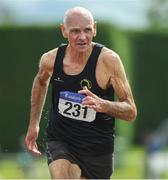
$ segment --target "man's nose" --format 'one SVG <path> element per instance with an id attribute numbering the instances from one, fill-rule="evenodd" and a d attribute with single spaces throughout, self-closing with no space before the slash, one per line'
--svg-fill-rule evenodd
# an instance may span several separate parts
<path id="1" fill-rule="evenodd" d="M 80 35 L 80 39 L 83 40 L 86 38 L 86 34 L 83 32 L 81 32 Z"/>

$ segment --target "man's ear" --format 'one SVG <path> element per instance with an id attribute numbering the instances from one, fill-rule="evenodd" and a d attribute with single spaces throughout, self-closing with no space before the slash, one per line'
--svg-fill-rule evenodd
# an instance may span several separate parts
<path id="1" fill-rule="evenodd" d="M 94 38 L 96 36 L 97 32 L 97 24 L 95 20 L 94 25 Z"/>
<path id="2" fill-rule="evenodd" d="M 62 34 L 64 38 L 67 38 L 67 34 L 66 29 L 63 23 L 62 25 L 61 23 L 60 27 Z"/>

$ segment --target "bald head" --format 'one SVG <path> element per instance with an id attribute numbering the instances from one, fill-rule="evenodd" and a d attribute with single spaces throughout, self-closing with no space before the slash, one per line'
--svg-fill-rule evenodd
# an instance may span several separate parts
<path id="1" fill-rule="evenodd" d="M 66 11 L 64 17 L 64 25 L 67 26 L 76 18 L 77 19 L 81 17 L 91 22 L 92 23 L 94 23 L 94 19 L 93 16 L 90 11 L 82 7 L 76 7 L 72 8 Z"/>

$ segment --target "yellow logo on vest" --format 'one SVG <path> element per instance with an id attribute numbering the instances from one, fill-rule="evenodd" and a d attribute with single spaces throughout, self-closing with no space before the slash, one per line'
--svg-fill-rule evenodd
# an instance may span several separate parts
<path id="1" fill-rule="evenodd" d="M 82 81 L 81 79 L 80 85 L 82 88 L 86 86 L 88 89 L 91 89 L 92 85 L 92 82 L 91 81 L 87 79 L 83 79 Z"/>

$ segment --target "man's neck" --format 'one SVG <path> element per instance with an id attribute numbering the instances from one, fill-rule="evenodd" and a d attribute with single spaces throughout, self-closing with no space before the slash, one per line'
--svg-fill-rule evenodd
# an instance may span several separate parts
<path id="1" fill-rule="evenodd" d="M 86 62 L 90 56 L 92 52 L 93 47 L 92 43 L 91 46 L 84 52 L 79 52 L 73 49 L 72 50 L 70 46 L 68 46 L 67 51 L 67 56 L 70 62 L 71 61 L 73 63 L 77 63 L 81 64 L 86 63 Z"/>

